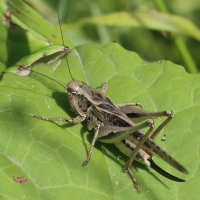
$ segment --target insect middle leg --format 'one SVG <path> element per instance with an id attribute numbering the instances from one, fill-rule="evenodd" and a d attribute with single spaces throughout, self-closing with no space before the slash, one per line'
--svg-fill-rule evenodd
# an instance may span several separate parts
<path id="1" fill-rule="evenodd" d="M 89 131 L 93 125 L 96 125 L 96 128 L 94 136 L 91 144 L 90 149 L 88 153 L 87 159 L 83 162 L 82 166 L 87 165 L 89 161 L 91 158 L 92 151 L 98 135 L 100 126 L 102 124 L 98 121 L 96 122 L 92 123 L 94 124 L 91 123 L 88 125 Z"/>
<path id="2" fill-rule="evenodd" d="M 92 150 L 97 139 L 102 142 L 107 143 L 115 143 L 119 142 L 123 139 L 130 135 L 131 133 L 144 128 L 153 124 L 153 120 L 147 120 L 147 121 L 139 125 L 137 125 L 133 127 L 127 127 L 109 126 L 102 126 L 99 121 L 95 122 L 88 122 L 88 129 L 91 129 L 95 127 L 95 132 L 91 145 L 90 149 L 88 153 L 87 159 L 83 164 L 83 165 L 87 165 L 91 157 L 92 151 Z"/>
<path id="3" fill-rule="evenodd" d="M 106 82 L 104 83 L 103 83 L 95 88 L 97 89 L 101 88 L 101 92 L 103 92 L 105 94 L 108 87 L 108 83 Z"/>

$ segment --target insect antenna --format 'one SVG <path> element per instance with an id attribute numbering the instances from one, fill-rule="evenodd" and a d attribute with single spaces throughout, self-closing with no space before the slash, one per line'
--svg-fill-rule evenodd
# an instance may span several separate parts
<path id="1" fill-rule="evenodd" d="M 59 23 L 60 30 L 62 39 L 62 41 L 64 49 L 66 60 L 69 72 L 72 79 L 74 82 L 74 78 L 72 76 L 69 65 L 68 61 L 67 56 L 66 50 L 70 49 L 67 47 L 65 47 L 64 42 L 63 34 L 61 25 L 60 18 L 58 10 L 58 9 L 57 7 L 57 11 Z"/>
<path id="2" fill-rule="evenodd" d="M 33 72 L 41 75 L 52 80 L 57 83 L 61 86 L 66 90 L 66 86 L 65 88 L 62 84 L 50 77 L 41 73 L 28 69 L 22 67 L 22 68 L 31 72 Z M 19 70 L 19 67 L 18 68 Z"/>
<path id="3" fill-rule="evenodd" d="M 61 86 L 66 90 L 66 86 L 65 88 L 64 85 L 63 85 L 59 82 L 52 78 L 48 76 L 38 72 L 25 68 L 24 67 L 23 65 L 18 65 L 20 66 L 16 66 L 17 68 L 19 71 L 22 70 L 28 70 L 28 71 L 36 73 L 41 75 L 52 80 L 57 83 Z M 1 61 L 0 62 L 2 63 L 9 64 L 13 66 L 15 66 L 15 65 L 10 64 L 12 63 L 8 63 Z M 7 72 L 2 72 L 3 74 Z"/>
<path id="4" fill-rule="evenodd" d="M 69 72 L 70 75 L 73 81 L 74 81 L 74 78 L 72 76 L 69 65 L 67 57 L 67 53 L 65 52 L 70 48 L 64 45 L 64 41 L 63 34 L 61 26 L 60 18 L 58 10 L 58 9 L 57 7 L 57 11 L 59 23 L 60 30 L 62 39 L 63 47 L 65 55 L 68 68 Z M 19 65 L 18 67 L 17 65 L 18 70 L 28 70 L 28 71 L 36 73 L 41 75 L 52 80 L 57 83 L 61 86 L 66 90 L 66 87 L 65 87 L 60 83 L 52 78 L 48 76 L 38 72 L 26 68 L 25 69 L 23 65 Z M 4 63 L 6 62 L 1 61 L 0 62 Z"/>

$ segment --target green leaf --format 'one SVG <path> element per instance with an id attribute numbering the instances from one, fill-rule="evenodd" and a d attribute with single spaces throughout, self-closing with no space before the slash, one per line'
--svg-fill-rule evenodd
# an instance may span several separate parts
<path id="1" fill-rule="evenodd" d="M 1 16 L 0 25 L 1 32 L 0 37 L 0 42 L 1 46 L 0 51 L 0 72 L 4 71 L 5 68 L 12 65 L 21 58 L 30 54 L 38 50 L 51 44 L 57 44 L 62 45 L 62 40 L 61 36 L 60 31 L 56 31 L 55 27 L 47 21 L 40 15 L 30 7 L 22 1 L 17 0 L 7 0 L 5 5 L 4 0 L 0 0 L 0 12 Z M 64 38 L 64 44 L 70 48 L 74 47 L 68 39 Z M 8 24 L 9 20 L 9 13 L 6 9 L 11 9 L 11 22 L 12 23 Z M 7 18 L 7 24 L 5 21 Z"/>
<path id="2" fill-rule="evenodd" d="M 34 73 L 27 77 L 23 77 L 7 72 L 0 83 L 0 163 L 2 187 L 0 187 L 0 199 L 7 199 L 71 199 L 182 199 L 197 199 L 199 195 L 197 181 L 199 177 L 198 169 L 199 125 L 199 76 L 187 74 L 183 68 L 168 61 L 160 63 L 145 63 L 137 54 L 125 50 L 115 42 L 106 46 L 94 45 L 83 45 L 71 50 L 68 57 L 71 71 L 74 79 L 84 81 L 94 88 L 107 80 L 109 84 L 107 95 L 117 103 L 137 101 L 141 103 L 148 111 L 159 111 L 170 109 L 174 110 L 174 118 L 161 134 L 156 138 L 156 142 L 166 150 L 190 171 L 189 177 L 172 168 L 166 163 L 159 159 L 155 158 L 155 162 L 165 170 L 181 178 L 186 179 L 186 183 L 175 183 L 163 177 L 142 164 L 134 163 L 133 171 L 143 191 L 138 195 L 129 176 L 120 172 L 127 159 L 114 145 L 107 145 L 97 142 L 93 151 L 92 158 L 87 166 L 81 168 L 81 165 L 86 158 L 88 149 L 95 131 L 87 131 L 86 122 L 74 125 L 58 122 L 54 123 L 35 119 L 32 115 L 39 115 L 45 117 L 58 117 L 71 118 L 77 116 L 70 111 L 70 107 L 66 92 L 57 84 L 51 80 Z M 23 27 L 29 27 L 30 33 L 24 34 L 24 32 L 16 37 L 15 33 L 10 37 L 9 27 L 5 27 L 1 21 L 3 27 L 1 37 L 1 48 L 0 52 L 1 58 L 9 57 L 12 64 L 21 57 L 28 55 L 38 48 L 45 46 L 34 34 L 29 37 L 32 33 L 40 34 L 37 29 L 42 27 L 34 25 L 36 19 L 41 20 L 44 29 L 41 34 L 46 38 L 55 32 L 44 21 L 20 1 L 9 1 L 16 21 Z M 34 70 L 53 78 L 65 86 L 71 80 L 65 60 L 57 61 L 48 66 L 34 66 Z M 14 182 L 13 176 L 28 178 L 24 185 Z M 165 119 L 155 119 L 156 128 Z M 5 13 L 6 7 L 1 1 L 0 11 Z M 19 7 L 23 16 L 20 22 L 20 16 L 16 13 Z M 166 142 L 160 142 L 164 134 L 166 134 Z M 28 61 L 32 59 L 32 54 L 24 59 Z M 30 16 L 24 11 L 30 11 Z"/>
<path id="3" fill-rule="evenodd" d="M 32 8 L 22 1 L 10 0 L 6 0 L 7 4 L 9 9 L 11 9 L 12 15 L 22 22 L 25 25 L 29 28 L 33 29 L 33 30 L 41 35 L 46 39 L 54 44 L 60 44 L 61 42 L 62 41 L 60 32 L 56 31 L 56 29 L 47 21 L 40 15 L 34 10 Z M 70 47 L 70 48 L 74 47 L 72 43 L 65 38 L 64 40 L 66 45 Z"/>
<path id="4" fill-rule="evenodd" d="M 129 175 L 120 172 L 127 159 L 115 146 L 96 142 L 91 161 L 85 167 L 81 166 L 86 157 L 94 132 L 86 130 L 86 122 L 72 125 L 60 122 L 49 122 L 36 119 L 32 115 L 37 115 L 45 117 L 58 117 L 71 118 L 77 116 L 70 111 L 70 107 L 66 92 L 53 81 L 34 73 L 30 76 L 23 77 L 10 73 L 5 74 L 0 84 L 0 144 L 1 160 L 0 165 L 2 186 L 0 190 L 0 195 L 6 199 L 71 199 L 153 199 L 198 199 L 199 193 L 197 181 L 200 177 L 198 156 L 200 123 L 199 122 L 200 87 L 199 75 L 187 74 L 183 68 L 168 61 L 145 63 L 136 53 L 125 50 L 117 42 L 105 46 L 89 44 L 78 46 L 70 51 L 68 55 L 70 68 L 74 79 L 84 81 L 93 88 L 104 82 L 108 82 L 107 96 L 117 103 L 128 102 L 140 102 L 148 111 L 162 111 L 168 109 L 173 110 L 174 117 L 156 139 L 156 142 L 188 169 L 190 173 L 188 176 L 180 173 L 158 158 L 154 158 L 155 162 L 166 171 L 178 177 L 186 179 L 186 183 L 176 183 L 165 178 L 146 166 L 135 162 L 132 170 L 143 191 L 140 195 L 135 189 Z M 57 61 L 49 66 L 34 66 L 35 70 L 53 78 L 64 85 L 71 81 L 65 59 L 61 63 Z M 12 176 L 26 177 L 27 181 L 22 185 L 13 181 Z M 166 118 L 155 120 L 156 128 Z M 166 134 L 166 142 L 160 142 L 164 134 Z M 120 161 L 116 158 L 121 155 Z"/>

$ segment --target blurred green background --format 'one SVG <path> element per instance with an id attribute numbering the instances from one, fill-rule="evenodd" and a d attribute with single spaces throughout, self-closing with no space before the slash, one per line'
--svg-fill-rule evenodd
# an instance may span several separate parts
<path id="1" fill-rule="evenodd" d="M 98 43 L 104 45 L 116 41 L 126 49 L 138 53 L 142 59 L 148 62 L 159 60 L 170 60 L 175 63 L 184 66 L 189 73 L 198 73 L 200 62 L 199 58 L 200 44 L 200 33 L 198 28 L 200 25 L 199 15 L 200 16 L 200 0 L 114 0 L 56 0 L 27 0 L 27 2 L 45 18 L 57 27 L 58 25 L 58 20 L 56 8 L 58 7 L 64 34 L 75 46 L 86 43 Z M 127 14 L 129 18 L 124 18 Z M 156 10 L 162 13 L 154 12 Z M 114 17 L 110 15 L 114 13 Z"/>

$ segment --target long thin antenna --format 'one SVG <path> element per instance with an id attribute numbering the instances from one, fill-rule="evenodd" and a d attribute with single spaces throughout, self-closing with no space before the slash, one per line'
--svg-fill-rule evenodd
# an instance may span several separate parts
<path id="1" fill-rule="evenodd" d="M 61 34 L 62 40 L 63 45 L 66 58 L 66 60 L 69 72 L 72 79 L 74 82 L 74 78 L 73 78 L 70 70 L 68 61 L 67 56 L 66 50 L 70 49 L 67 47 L 65 47 L 64 42 L 64 40 L 61 26 L 60 18 L 58 10 L 58 9 L 57 7 L 57 12 L 58 16 L 59 24 Z"/>
<path id="2" fill-rule="evenodd" d="M 52 78 L 48 76 L 38 72 L 24 68 L 23 67 L 21 64 L 19 67 L 18 65 L 18 70 L 23 70 L 21 69 L 25 70 L 29 70 L 28 71 L 36 73 L 41 75 L 52 80 L 57 83 L 61 86 L 66 90 L 66 87 L 65 87 L 60 83 Z"/>
<path id="3" fill-rule="evenodd" d="M 19 71 L 22 70 L 28 70 L 28 71 L 36 73 L 41 75 L 52 80 L 57 83 L 61 86 L 66 90 L 66 87 L 65 87 L 60 83 L 52 78 L 48 76 L 38 72 L 25 68 L 24 67 L 21 63 L 17 68 Z M 2 61 L 0 61 L 0 62 L 5 64 L 9 64 L 14 66 L 16 65 L 13 65 L 13 64 Z M 1 73 L 5 73 L 7 72 L 3 72 Z"/>

